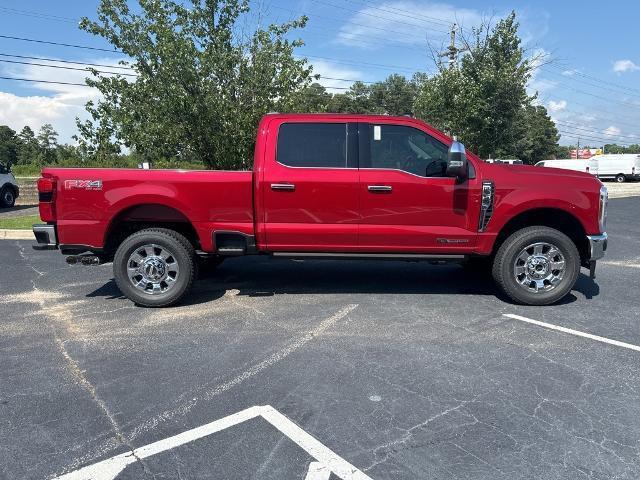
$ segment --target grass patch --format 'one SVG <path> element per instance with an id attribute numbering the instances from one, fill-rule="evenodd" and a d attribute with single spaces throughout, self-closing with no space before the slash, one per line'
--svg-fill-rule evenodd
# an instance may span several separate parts
<path id="1" fill-rule="evenodd" d="M 28 216 L 23 216 L 0 218 L 0 229 L 10 229 L 31 230 L 33 224 L 42 223 L 40 219 L 39 215 L 26 215 Z"/>

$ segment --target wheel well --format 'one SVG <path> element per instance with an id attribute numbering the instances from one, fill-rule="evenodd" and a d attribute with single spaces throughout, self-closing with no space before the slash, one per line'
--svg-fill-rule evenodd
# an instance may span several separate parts
<path id="1" fill-rule="evenodd" d="M 529 226 L 544 226 L 556 229 L 569 237 L 574 243 L 578 249 L 583 264 L 589 256 L 589 247 L 584 228 L 577 218 L 563 210 L 551 208 L 541 208 L 524 212 L 519 214 L 507 222 L 501 230 L 494 244 L 493 253 L 497 251 L 506 238 L 516 231 Z"/>
<path id="2" fill-rule="evenodd" d="M 105 252 L 112 257 L 119 246 L 127 237 L 136 232 L 147 228 L 160 227 L 173 230 L 186 237 L 196 250 L 200 248 L 199 238 L 193 226 L 187 217 L 181 212 L 171 207 L 159 204 L 144 204 L 127 208 L 116 215 L 109 226 L 105 235 Z"/>

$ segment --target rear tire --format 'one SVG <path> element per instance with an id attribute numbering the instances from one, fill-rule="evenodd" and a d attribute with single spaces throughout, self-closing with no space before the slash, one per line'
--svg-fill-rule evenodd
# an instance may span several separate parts
<path id="1" fill-rule="evenodd" d="M 4 187 L 0 192 L 0 205 L 4 208 L 10 208 L 14 206 L 16 201 L 14 189 L 10 187 Z"/>
<path id="2" fill-rule="evenodd" d="M 189 291 L 197 272 L 194 248 L 184 236 L 170 229 L 152 228 L 139 231 L 126 238 L 117 249 L 113 263 L 114 278 L 121 293 L 138 305 L 148 307 L 162 307 L 172 305 L 180 301 Z"/>
<path id="3" fill-rule="evenodd" d="M 624 183 L 626 180 L 626 176 L 623 174 L 618 174 L 617 176 L 616 174 L 615 181 L 618 183 Z"/>
<path id="4" fill-rule="evenodd" d="M 555 303 L 565 297 L 574 286 L 580 271 L 580 255 L 573 241 L 560 231 L 542 226 L 534 226 L 517 231 L 507 238 L 500 247 L 495 257 L 492 272 L 497 285 L 509 298 L 518 303 L 529 305 L 547 305 Z"/>

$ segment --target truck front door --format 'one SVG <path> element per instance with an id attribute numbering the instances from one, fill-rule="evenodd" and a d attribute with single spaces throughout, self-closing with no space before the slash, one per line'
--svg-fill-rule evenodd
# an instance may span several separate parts
<path id="1" fill-rule="evenodd" d="M 324 120 L 320 122 L 285 120 L 269 124 L 270 141 L 266 147 L 261 193 L 266 244 L 269 251 L 318 252 L 345 252 L 357 250 L 357 230 L 360 217 L 358 207 L 357 124 L 340 121 Z"/>
<path id="2" fill-rule="evenodd" d="M 359 243 L 361 251 L 377 251 L 425 253 L 462 252 L 471 250 L 476 241 L 479 190 L 476 179 L 460 182 L 446 176 L 448 145 L 413 125 L 360 123 L 359 127 L 360 145 L 360 209 L 362 217 L 359 232 Z"/>

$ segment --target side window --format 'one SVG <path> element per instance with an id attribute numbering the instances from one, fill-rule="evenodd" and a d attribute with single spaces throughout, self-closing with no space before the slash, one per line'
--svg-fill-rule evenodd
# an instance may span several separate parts
<path id="1" fill-rule="evenodd" d="M 347 123 L 285 123 L 280 126 L 277 143 L 277 162 L 287 166 L 296 167 L 347 168 Z"/>
<path id="2" fill-rule="evenodd" d="M 376 168 L 399 169 L 415 175 L 426 177 L 442 177 L 446 176 L 448 149 L 446 145 L 418 129 L 411 127 L 395 125 L 370 125 L 370 163 L 369 168 Z"/>

